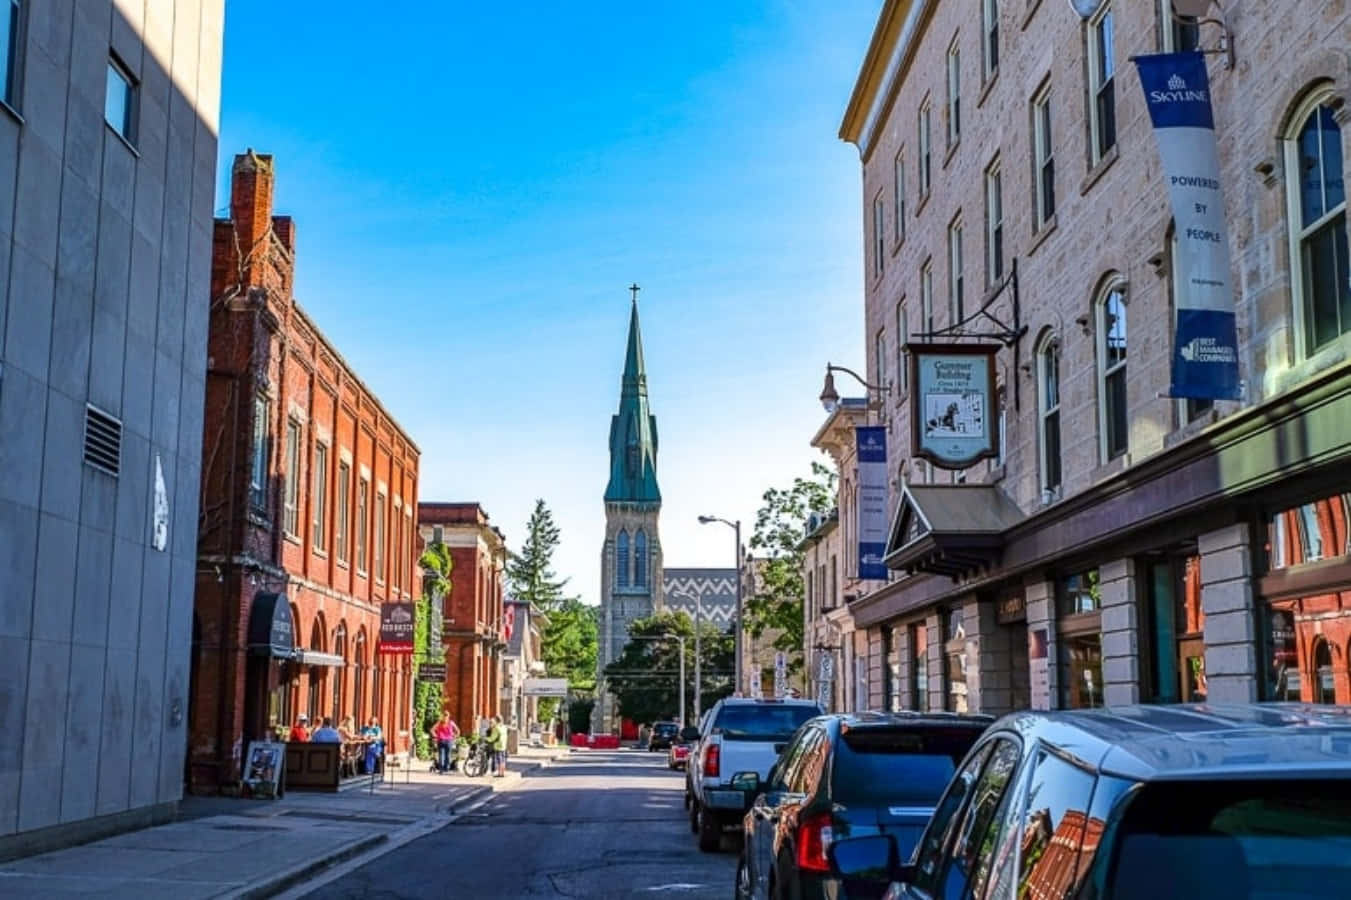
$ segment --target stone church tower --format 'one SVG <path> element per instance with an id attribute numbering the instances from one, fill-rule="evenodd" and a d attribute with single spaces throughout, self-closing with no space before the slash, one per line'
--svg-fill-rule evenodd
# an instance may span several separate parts
<path id="1" fill-rule="evenodd" d="M 601 559 L 602 570 L 599 643 L 599 670 L 621 654 L 628 639 L 627 625 L 635 619 L 647 617 L 663 607 L 663 572 L 659 525 L 661 497 L 656 474 L 658 440 L 656 418 L 650 413 L 635 286 L 618 411 L 612 418 L 609 438 L 610 476 L 605 494 L 606 530 Z M 601 731 L 619 730 L 613 699 L 604 689 L 603 678 L 598 678 L 599 692 L 592 726 Z"/>

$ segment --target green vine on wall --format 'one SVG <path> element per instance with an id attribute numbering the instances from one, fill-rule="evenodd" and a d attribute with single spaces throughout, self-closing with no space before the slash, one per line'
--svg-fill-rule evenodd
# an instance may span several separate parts
<path id="1" fill-rule="evenodd" d="M 439 598 L 444 603 L 452 587 L 450 576 L 453 564 L 448 548 L 442 542 L 429 545 L 420 558 L 419 565 L 424 572 L 423 589 L 415 607 L 414 654 L 414 705 L 413 726 L 415 754 L 422 759 L 430 759 L 434 752 L 430 732 L 439 719 L 444 708 L 444 690 L 441 682 L 422 682 L 417 680 L 417 671 L 421 664 L 444 662 L 444 658 L 434 659 L 428 657 L 434 612 L 439 607 L 434 601 Z"/>

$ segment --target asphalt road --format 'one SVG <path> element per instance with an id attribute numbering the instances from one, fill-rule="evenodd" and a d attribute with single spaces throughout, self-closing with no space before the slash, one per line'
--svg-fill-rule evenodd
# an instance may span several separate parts
<path id="1" fill-rule="evenodd" d="M 631 751 L 579 752 L 523 779 L 518 786 L 494 796 L 488 803 L 443 828 L 396 849 L 306 895 L 312 898 L 473 898 L 479 900 L 522 898 L 727 898 L 733 894 L 737 841 L 727 837 L 719 854 L 698 851 L 683 806 L 683 774 L 665 768 L 665 754 Z"/>

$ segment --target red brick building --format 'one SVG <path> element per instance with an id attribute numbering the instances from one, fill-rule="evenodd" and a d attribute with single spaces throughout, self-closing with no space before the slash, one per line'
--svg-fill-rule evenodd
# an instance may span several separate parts
<path id="1" fill-rule="evenodd" d="M 380 719 L 391 752 L 406 750 L 411 706 L 411 657 L 379 653 L 380 603 L 413 601 L 416 592 L 414 535 L 419 451 L 294 299 L 295 227 L 290 217 L 272 216 L 274 175 L 271 157 L 250 152 L 234 158 L 229 219 L 215 220 L 190 712 L 189 787 L 200 792 L 237 779 L 242 750 L 275 725 L 288 725 L 299 715 Z"/>
<path id="2" fill-rule="evenodd" d="M 419 532 L 423 542 L 442 541 L 449 549 L 453 560 L 452 587 L 444 607 L 443 642 L 446 662 L 445 707 L 462 728 L 469 729 L 483 717 L 502 713 L 510 704 L 501 697 L 503 656 L 506 645 L 503 583 L 506 559 L 505 539 L 478 503 L 423 502 L 418 505 Z"/>

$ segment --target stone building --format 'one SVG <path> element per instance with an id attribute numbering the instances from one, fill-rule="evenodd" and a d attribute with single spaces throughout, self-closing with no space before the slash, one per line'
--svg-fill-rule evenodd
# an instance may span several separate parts
<path id="1" fill-rule="evenodd" d="M 158 3 L 46 0 L 3 4 L 0 14 L 0 185 L 0 413 L 0 686 L 0 859 L 169 819 L 182 795 L 192 620 L 209 273 L 221 71 L 223 0 L 163 0 Z"/>
<path id="2" fill-rule="evenodd" d="M 499 713 L 503 654 L 507 646 L 504 613 L 504 582 L 507 553 L 504 536 L 478 502 L 426 502 L 418 505 L 419 533 L 424 543 L 441 541 L 449 548 L 453 564 L 450 595 L 444 600 L 442 638 L 446 664 L 445 707 L 462 729 L 468 730 L 483 718 Z"/>
<path id="3" fill-rule="evenodd" d="M 210 313 L 198 528 L 188 780 L 193 791 L 209 791 L 238 779 L 242 754 L 251 740 L 267 738 L 300 716 L 381 720 L 391 754 L 407 750 L 412 688 L 410 656 L 384 652 L 380 640 L 382 603 L 413 603 L 416 597 L 414 533 L 419 451 L 293 296 L 297 246 L 292 218 L 272 215 L 275 174 L 272 157 L 250 151 L 234 157 L 228 218 L 215 220 L 210 292 L 198 298 Z"/>
<path id="4" fill-rule="evenodd" d="M 506 645 L 502 654 L 502 671 L 500 701 L 500 714 L 507 725 L 523 739 L 533 730 L 532 726 L 549 724 L 539 722 L 538 711 L 539 697 L 526 693 L 526 680 L 546 676 L 542 651 L 543 631 L 547 624 L 547 618 L 539 608 L 527 601 L 522 601 L 509 596 L 504 604 L 504 641 Z"/>
<path id="5" fill-rule="evenodd" d="M 1226 14 L 1234 65 L 1221 53 L 1207 54 L 1235 291 L 1243 397 L 1239 402 L 1179 401 L 1168 397 L 1174 311 L 1185 286 L 1173 278 L 1171 212 L 1133 55 L 1218 45 L 1221 26 L 1175 21 L 1168 0 L 1107 0 L 1085 21 L 1060 2 L 886 0 L 839 132 L 859 149 L 863 173 L 865 313 L 869 382 L 890 386 L 885 417 L 894 447 L 909 447 L 911 401 L 906 344 L 984 334 L 996 340 L 1001 455 L 961 472 L 943 472 L 894 453 L 893 522 L 886 561 L 896 577 L 850 603 L 882 676 L 869 682 L 870 706 L 983 710 L 1169 700 L 1351 699 L 1345 622 L 1351 615 L 1347 511 L 1351 449 L 1351 286 L 1348 282 L 1345 186 L 1351 80 L 1351 9 L 1331 3 L 1297 16 L 1275 0 L 1245 3 Z"/>

